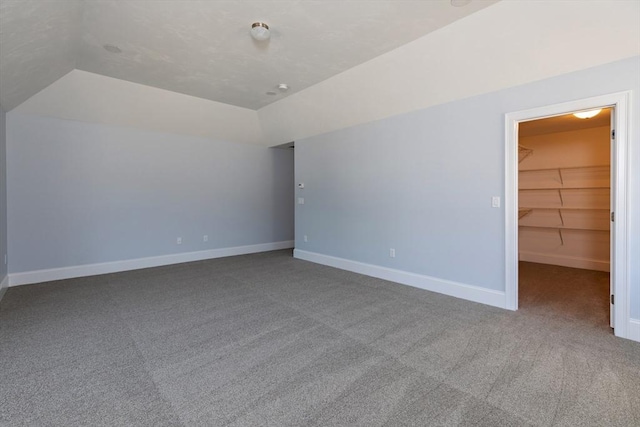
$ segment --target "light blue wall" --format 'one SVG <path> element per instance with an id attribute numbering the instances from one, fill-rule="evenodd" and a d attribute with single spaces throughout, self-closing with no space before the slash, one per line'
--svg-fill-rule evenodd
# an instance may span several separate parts
<path id="1" fill-rule="evenodd" d="M 293 240 L 293 151 L 111 126 L 10 113 L 8 119 L 8 178 L 10 273 L 89 264 L 211 249 Z M 182 237 L 183 245 L 176 245 L 176 237 Z M 205 234 L 209 236 L 209 242 L 202 242 Z"/>
<path id="2" fill-rule="evenodd" d="M 505 289 L 504 210 L 491 208 L 491 196 L 504 197 L 505 150 L 504 119 L 505 113 L 632 89 L 630 168 L 630 244 L 632 317 L 640 319 L 640 123 L 638 112 L 640 85 L 640 56 L 630 59 L 505 90 L 450 103 L 302 140 L 296 142 L 296 182 L 304 182 L 306 188 L 296 190 L 297 197 L 305 197 L 305 205 L 296 205 L 296 248 L 309 251 L 501 291 Z M 389 250 L 396 248 L 396 258 L 389 258 Z M 303 242 L 303 234 L 308 236 L 309 242 Z"/>
<path id="3" fill-rule="evenodd" d="M 7 266 L 4 262 L 4 255 L 7 254 L 7 183 L 6 168 L 7 164 L 6 157 L 6 114 L 0 105 L 0 282 L 7 276 Z"/>

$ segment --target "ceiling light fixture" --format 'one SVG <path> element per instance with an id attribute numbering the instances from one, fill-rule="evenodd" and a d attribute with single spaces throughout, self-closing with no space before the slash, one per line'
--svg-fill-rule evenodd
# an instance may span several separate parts
<path id="1" fill-rule="evenodd" d="M 450 2 L 452 6 L 457 7 L 462 7 L 467 5 L 471 3 L 471 0 L 451 0 Z"/>
<path id="2" fill-rule="evenodd" d="M 269 27 L 266 23 L 260 22 L 254 22 L 251 27 L 250 33 L 253 38 L 258 41 L 264 41 L 270 38 L 270 32 Z"/>
<path id="3" fill-rule="evenodd" d="M 122 51 L 118 46 L 110 44 L 106 44 L 102 47 L 106 50 L 111 53 L 115 53 L 117 54 L 122 53 Z"/>
<path id="4" fill-rule="evenodd" d="M 282 83 L 278 85 L 278 89 L 282 92 L 286 92 L 289 88 L 288 84 Z"/>
<path id="5" fill-rule="evenodd" d="M 574 113 L 573 114 L 574 116 L 581 119 L 588 119 L 594 117 L 599 114 L 602 110 L 603 109 L 596 109 L 594 110 L 585 111 Z"/>

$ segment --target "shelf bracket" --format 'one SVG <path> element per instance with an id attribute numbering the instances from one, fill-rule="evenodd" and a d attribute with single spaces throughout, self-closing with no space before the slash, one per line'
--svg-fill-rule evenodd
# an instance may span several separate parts
<path id="1" fill-rule="evenodd" d="M 519 214 L 519 218 L 517 219 L 521 219 L 531 213 L 532 209 L 519 209 L 518 214 Z"/>
<path id="2" fill-rule="evenodd" d="M 519 144 L 518 149 L 519 159 L 518 163 L 521 163 L 524 159 L 532 154 L 533 154 L 533 149 L 530 149 Z"/>
<path id="3" fill-rule="evenodd" d="M 561 189 L 558 189 L 558 193 L 561 204 L 561 206 L 564 206 L 563 198 L 562 194 Z"/>

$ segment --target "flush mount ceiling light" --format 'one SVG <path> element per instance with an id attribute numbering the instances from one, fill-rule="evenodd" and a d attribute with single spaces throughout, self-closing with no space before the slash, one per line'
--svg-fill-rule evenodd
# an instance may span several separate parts
<path id="1" fill-rule="evenodd" d="M 122 51 L 118 46 L 110 44 L 106 44 L 102 47 L 106 50 L 111 53 L 115 53 L 117 54 L 122 53 Z"/>
<path id="2" fill-rule="evenodd" d="M 258 41 L 264 41 L 270 38 L 270 32 L 269 27 L 266 23 L 260 22 L 254 22 L 251 27 L 250 33 L 253 38 Z"/>
<path id="3" fill-rule="evenodd" d="M 462 7 L 467 5 L 471 3 L 471 0 L 451 0 L 450 2 L 452 6 L 457 7 Z"/>
<path id="4" fill-rule="evenodd" d="M 576 113 L 573 113 L 574 116 L 581 119 L 588 119 L 594 117 L 600 113 L 602 109 L 596 109 L 594 110 L 584 111 Z"/>
<path id="5" fill-rule="evenodd" d="M 282 83 L 278 85 L 278 89 L 282 92 L 286 92 L 289 88 L 288 84 Z"/>

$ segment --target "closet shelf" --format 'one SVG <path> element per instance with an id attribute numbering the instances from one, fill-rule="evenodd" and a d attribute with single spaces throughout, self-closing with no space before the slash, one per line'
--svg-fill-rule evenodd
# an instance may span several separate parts
<path id="1" fill-rule="evenodd" d="M 571 210 L 582 211 L 586 210 L 605 211 L 609 211 L 609 208 L 604 208 L 582 207 L 577 207 L 555 206 L 524 206 L 519 208 L 519 212 L 521 210 Z"/>
<path id="2" fill-rule="evenodd" d="M 601 186 L 590 186 L 586 187 L 568 186 L 556 186 L 540 187 L 520 188 L 519 191 L 540 190 L 583 190 L 606 189 L 610 189 L 610 185 L 603 185 Z"/>
<path id="3" fill-rule="evenodd" d="M 554 167 L 550 168 L 528 169 L 523 169 L 519 170 L 520 173 L 533 172 L 549 171 L 568 170 L 580 170 L 580 169 L 584 170 L 601 168 L 605 168 L 609 169 L 611 167 L 608 165 L 595 165 L 591 166 L 587 166 L 565 167 Z"/>
<path id="4" fill-rule="evenodd" d="M 580 230 L 578 231 L 597 232 L 604 232 L 608 233 L 611 231 L 608 229 L 598 229 L 580 228 L 561 226 L 552 227 L 548 226 L 539 226 L 523 225 L 519 225 L 519 228 L 542 229 L 553 230 L 557 231 L 561 246 L 564 246 L 564 239 L 563 230 L 569 230 L 573 231 Z"/>
<path id="5" fill-rule="evenodd" d="M 609 232 L 609 228 L 595 228 L 583 227 L 561 226 L 563 225 L 555 226 L 548 226 L 528 225 L 519 225 L 519 227 L 529 228 L 546 229 L 554 230 L 558 229 L 567 230 L 577 230 L 588 231 L 605 232 Z"/>
<path id="6" fill-rule="evenodd" d="M 610 232 L 610 224 L 603 221 L 602 215 L 609 211 L 608 203 L 604 203 L 604 193 L 610 191 L 609 180 L 610 165 L 595 165 L 575 167 L 555 167 L 519 170 L 520 182 L 519 194 L 523 197 L 522 201 L 528 205 L 520 205 L 518 210 L 519 216 L 519 228 L 534 230 L 551 230 L 556 231 L 561 245 L 565 244 L 563 231 L 569 230 L 573 231 L 578 230 L 582 232 Z M 576 215 L 582 216 L 579 212 L 601 212 L 597 216 L 597 222 L 567 220 L 571 211 Z M 549 221 L 548 214 L 546 219 L 539 220 L 535 214 L 524 218 L 536 211 L 556 211 L 558 216 L 558 221 Z M 548 198 L 553 195 L 553 199 Z"/>

